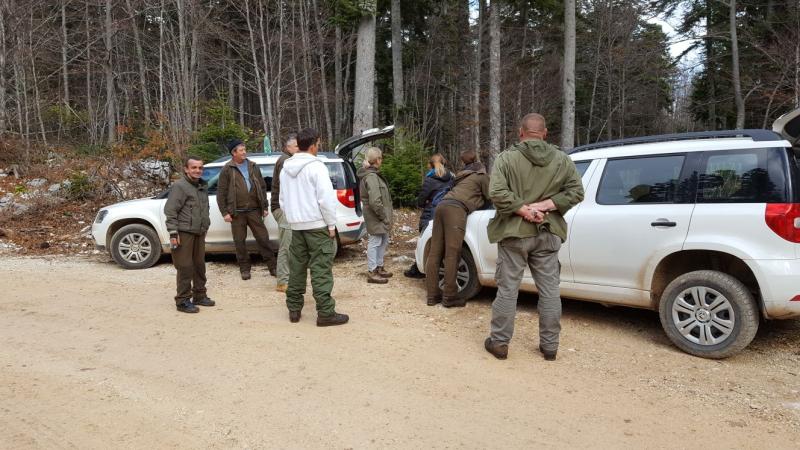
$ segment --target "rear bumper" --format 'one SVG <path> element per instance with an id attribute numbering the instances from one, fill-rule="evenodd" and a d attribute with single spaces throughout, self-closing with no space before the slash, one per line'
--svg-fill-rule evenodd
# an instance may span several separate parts
<path id="1" fill-rule="evenodd" d="M 339 240 L 342 245 L 349 245 L 360 241 L 366 234 L 366 225 L 362 218 L 358 218 L 359 223 L 351 222 L 345 227 L 338 228 Z"/>
<path id="2" fill-rule="evenodd" d="M 750 260 L 746 262 L 753 271 L 758 281 L 762 296 L 765 317 L 771 319 L 784 319 L 800 317 L 800 301 L 791 301 L 800 294 L 800 260 Z"/>

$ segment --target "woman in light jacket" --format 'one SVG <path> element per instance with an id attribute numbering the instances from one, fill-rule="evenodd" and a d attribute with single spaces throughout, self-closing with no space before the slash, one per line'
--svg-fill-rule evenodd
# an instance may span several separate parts
<path id="1" fill-rule="evenodd" d="M 391 197 L 387 182 L 379 170 L 382 163 L 382 151 L 376 147 L 371 147 L 366 150 L 364 165 L 358 172 L 363 213 L 369 235 L 367 252 L 368 266 L 367 282 L 372 283 L 385 284 L 393 274 L 384 270 L 384 257 L 389 241 L 389 235 L 393 218 L 393 210 Z"/>

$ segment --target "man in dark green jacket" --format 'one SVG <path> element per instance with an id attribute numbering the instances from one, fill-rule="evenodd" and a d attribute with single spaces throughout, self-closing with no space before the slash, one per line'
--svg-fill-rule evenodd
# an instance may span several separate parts
<path id="1" fill-rule="evenodd" d="M 177 293 L 175 300 L 178 312 L 195 313 L 199 311 L 196 305 L 205 306 L 214 306 L 215 302 L 208 298 L 206 288 L 206 276 L 204 256 L 206 233 L 210 225 L 208 196 L 205 183 L 201 178 L 204 164 L 200 158 L 191 156 L 185 160 L 183 177 L 172 185 L 164 209 L 167 229 L 170 235 L 173 263 L 177 271 Z"/>
<path id="2" fill-rule="evenodd" d="M 465 300 L 456 298 L 458 293 L 457 276 L 458 263 L 460 259 L 467 218 L 470 213 L 482 207 L 488 201 L 490 181 L 483 164 L 477 161 L 477 153 L 473 150 L 465 150 L 460 155 L 464 168 L 457 173 L 451 189 L 436 207 L 434 213 L 433 226 L 429 249 L 425 259 L 427 305 L 433 306 L 440 302 L 446 307 L 465 307 Z M 444 265 L 443 290 L 439 288 L 439 268 L 443 261 Z"/>
<path id="3" fill-rule="evenodd" d="M 544 117 L 538 114 L 528 114 L 522 119 L 519 132 L 520 142 L 503 151 L 495 161 L 490 188 L 490 196 L 496 208 L 496 216 L 489 222 L 488 233 L 490 243 L 498 242 L 498 256 L 496 270 L 497 294 L 492 306 L 491 334 L 485 341 L 485 349 L 501 360 L 507 358 L 508 346 L 513 334 L 518 291 L 526 267 L 530 267 L 539 295 L 538 305 L 540 342 L 538 347 L 546 360 L 555 360 L 559 342 L 561 314 L 559 249 L 568 236 L 564 214 L 583 199 L 584 191 L 580 177 L 574 164 L 569 157 L 555 146 L 544 141 L 547 135 Z"/>
<path id="4" fill-rule="evenodd" d="M 271 275 L 276 275 L 276 261 L 275 256 L 269 245 L 269 235 L 263 220 L 269 212 L 266 183 L 257 165 L 248 159 L 245 145 L 240 140 L 233 140 L 227 145 L 232 158 L 221 170 L 218 183 L 217 201 L 220 212 L 226 222 L 230 223 L 242 280 L 247 280 L 251 279 L 251 263 L 246 244 L 247 228 L 251 230 Z"/>

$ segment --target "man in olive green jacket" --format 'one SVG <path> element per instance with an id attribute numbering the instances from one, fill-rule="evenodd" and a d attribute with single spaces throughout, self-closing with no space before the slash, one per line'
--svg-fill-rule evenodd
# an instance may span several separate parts
<path id="1" fill-rule="evenodd" d="M 206 288 L 206 274 L 204 256 L 206 233 L 210 224 L 208 195 L 205 182 L 201 178 L 204 164 L 200 158 L 190 156 L 185 160 L 183 177 L 172 185 L 164 209 L 167 229 L 170 235 L 173 263 L 177 271 L 177 293 L 175 300 L 178 312 L 195 313 L 199 311 L 196 305 L 205 306 L 214 306 L 215 302 L 208 298 Z"/>
<path id="2" fill-rule="evenodd" d="M 457 173 L 450 190 L 436 207 L 434 213 L 433 226 L 429 249 L 425 259 L 427 305 L 433 306 L 440 302 L 445 307 L 462 307 L 466 304 L 464 299 L 458 299 L 457 271 L 462 249 L 467 217 L 472 212 L 484 206 L 488 202 L 490 179 L 483 164 L 477 161 L 477 152 L 473 150 L 465 150 L 460 155 L 464 168 Z M 444 267 L 443 290 L 439 288 L 439 268 L 443 261 Z"/>
<path id="3" fill-rule="evenodd" d="M 221 170 L 218 183 L 217 203 L 224 220 L 231 224 L 232 235 L 236 250 L 236 254 L 242 280 L 251 279 L 251 262 L 246 244 L 247 230 L 250 229 L 271 275 L 275 275 L 276 261 L 274 253 L 269 245 L 269 235 L 263 220 L 269 213 L 266 184 L 257 165 L 248 159 L 245 145 L 240 140 L 233 140 L 227 145 L 232 158 Z"/>
<path id="4" fill-rule="evenodd" d="M 384 265 L 385 252 L 389 242 L 389 235 L 393 219 L 393 206 L 388 184 L 380 171 L 382 163 L 382 151 L 375 147 L 369 147 L 365 154 L 365 166 L 358 170 L 363 214 L 369 235 L 367 252 L 368 266 L 367 283 L 386 284 L 393 274 L 385 270 Z"/>
<path id="5" fill-rule="evenodd" d="M 279 201 L 280 195 L 280 174 L 282 170 L 284 162 L 295 154 L 298 150 L 297 138 L 295 133 L 290 134 L 285 143 L 283 152 L 274 167 L 271 185 L 271 195 L 270 208 L 279 227 L 279 247 L 276 270 L 277 274 L 276 291 L 281 292 L 285 292 L 288 286 L 289 270 L 288 254 L 291 243 L 291 239 L 292 233 L 284 211 L 280 207 Z"/>
<path id="6" fill-rule="evenodd" d="M 544 141 L 547 134 L 544 117 L 537 114 L 528 114 L 522 119 L 519 132 L 520 142 L 505 150 L 496 159 L 490 187 L 490 195 L 496 209 L 496 216 L 489 222 L 488 233 L 490 243 L 498 242 L 498 256 L 496 274 L 498 289 L 492 308 L 491 334 L 485 341 L 485 349 L 501 360 L 506 358 L 509 342 L 513 334 L 518 291 L 526 266 L 530 268 L 539 294 L 538 306 L 540 343 L 539 348 L 546 360 L 555 360 L 559 342 L 561 307 L 559 285 L 560 279 L 559 248 L 568 235 L 564 214 L 583 199 L 584 191 L 580 177 L 572 160 L 556 147 Z"/>

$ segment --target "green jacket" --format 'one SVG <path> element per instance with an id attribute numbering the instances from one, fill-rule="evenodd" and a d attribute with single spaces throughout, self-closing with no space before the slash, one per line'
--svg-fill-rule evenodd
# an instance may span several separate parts
<path id="1" fill-rule="evenodd" d="M 164 209 L 167 229 L 170 235 L 176 235 L 179 231 L 199 235 L 204 234 L 210 226 L 209 209 L 209 203 L 206 183 L 201 179 L 197 182 L 192 181 L 185 175 L 172 185 Z"/>
<path id="2" fill-rule="evenodd" d="M 358 174 L 360 181 L 360 193 L 362 204 L 363 214 L 367 227 L 367 232 L 372 235 L 389 233 L 393 219 L 393 210 L 391 197 L 387 182 L 377 168 L 371 166 L 359 169 Z"/>
<path id="3" fill-rule="evenodd" d="M 467 215 L 483 207 L 489 198 L 489 192 L 490 178 L 487 174 L 484 165 L 479 162 L 475 162 L 467 166 L 457 173 L 451 189 L 443 198 L 442 202 L 449 200 L 457 200 L 467 211 Z"/>
<path id="4" fill-rule="evenodd" d="M 285 161 L 293 155 L 283 152 L 274 166 L 270 192 L 271 196 L 270 209 L 273 212 L 280 208 L 279 198 L 280 186 L 280 171 L 281 173 Z"/>
<path id="5" fill-rule="evenodd" d="M 222 167 L 218 180 L 217 203 L 220 211 L 223 216 L 227 214 L 235 215 L 235 210 L 248 200 L 247 199 L 237 198 L 237 191 L 241 196 L 247 189 L 243 175 L 239 170 L 235 163 L 232 159 Z M 251 183 L 257 197 L 257 207 L 263 211 L 268 210 L 267 188 L 266 183 L 261 174 L 260 170 L 254 162 L 247 158 L 248 170 Z"/>
<path id="6" fill-rule="evenodd" d="M 520 238 L 536 236 L 541 228 L 547 228 L 564 242 L 567 237 L 567 225 L 563 217 L 566 212 L 583 200 L 584 192 L 581 179 L 572 160 L 555 146 L 540 140 L 526 140 L 508 148 L 498 156 L 495 162 L 490 184 L 490 196 L 496 208 L 496 214 L 488 226 L 488 236 L 491 243 L 510 237 Z M 548 199 L 553 201 L 557 210 L 549 213 L 542 224 L 528 222 L 514 213 L 524 205 Z"/>

